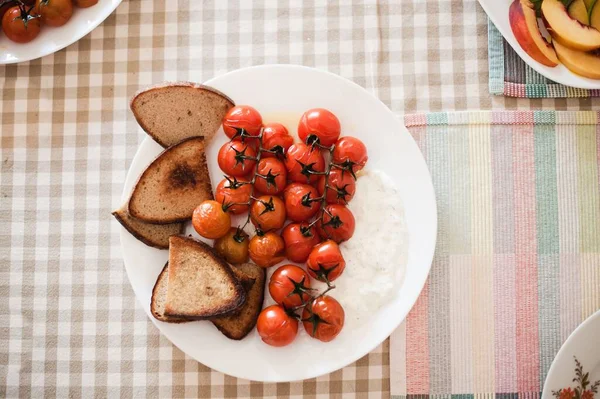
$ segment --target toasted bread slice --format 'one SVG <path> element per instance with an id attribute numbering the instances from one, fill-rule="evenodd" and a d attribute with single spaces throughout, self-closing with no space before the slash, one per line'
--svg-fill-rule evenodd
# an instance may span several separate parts
<path id="1" fill-rule="evenodd" d="M 168 316 L 164 314 L 168 284 L 168 261 L 159 275 L 152 291 L 151 302 L 150 306 L 152 315 L 158 320 L 171 323 L 181 323 L 191 321 L 187 319 Z"/>
<path id="2" fill-rule="evenodd" d="M 123 227 L 136 238 L 145 244 L 149 246 L 161 249 L 169 249 L 169 237 L 172 235 L 180 235 L 183 231 L 183 223 L 176 223 L 160 225 L 146 223 L 130 216 L 128 210 L 128 203 L 111 213 Z"/>
<path id="3" fill-rule="evenodd" d="M 168 261 L 158 277 L 152 292 L 151 302 L 150 306 L 152 315 L 158 320 L 170 323 L 182 323 L 192 321 L 188 319 L 169 316 L 165 315 L 164 311 L 168 286 Z M 233 273 L 239 280 L 247 293 L 251 288 L 255 282 L 255 278 L 248 275 L 238 268 L 232 268 Z M 239 309 L 235 311 L 239 313 Z"/>
<path id="4" fill-rule="evenodd" d="M 191 218 L 193 211 L 202 201 L 213 198 L 211 184 L 205 156 L 205 140 L 201 137 L 193 137 L 185 140 L 163 151 L 146 169 L 140 177 L 133 190 L 129 203 L 129 215 L 148 223 L 161 224 L 167 224 L 185 221 Z"/>
<path id="5" fill-rule="evenodd" d="M 240 269 L 231 265 L 230 267 L 233 273 L 241 284 L 243 288 L 246 293 L 246 299 L 244 303 L 233 311 L 227 314 L 229 316 L 235 316 L 239 314 L 243 308 L 244 305 L 248 299 L 248 293 L 252 287 L 255 282 L 255 278 L 245 273 Z M 220 315 L 216 317 L 221 317 Z"/>
<path id="6" fill-rule="evenodd" d="M 138 123 L 146 133 L 165 148 L 175 144 L 187 138 L 197 136 L 205 137 L 208 143 L 220 127 L 223 118 L 229 109 L 235 105 L 231 99 L 222 93 L 210 87 L 188 82 L 167 82 L 138 92 L 131 100 L 130 107 Z"/>
<path id="7" fill-rule="evenodd" d="M 168 316 L 180 317 L 192 319 L 205 319 L 233 312 L 246 301 L 246 293 L 242 285 L 232 271 L 230 266 L 215 253 L 211 247 L 200 241 L 191 238 L 180 236 L 171 236 L 170 241 L 168 276 L 168 286 L 164 314 Z"/>
<path id="8" fill-rule="evenodd" d="M 210 319 L 216 327 L 226 336 L 231 339 L 240 340 L 244 338 L 254 327 L 263 305 L 265 282 L 266 276 L 265 269 L 251 263 L 247 263 L 239 266 L 231 266 L 234 270 L 238 269 L 255 279 L 254 283 L 248 291 L 246 302 L 241 308 L 236 315 L 228 315 Z"/>
<path id="9" fill-rule="evenodd" d="M 255 277 L 244 272 L 241 268 L 233 266 L 230 266 L 231 269 L 233 273 L 241 284 L 245 291 L 248 292 L 252 287 L 256 279 Z"/>

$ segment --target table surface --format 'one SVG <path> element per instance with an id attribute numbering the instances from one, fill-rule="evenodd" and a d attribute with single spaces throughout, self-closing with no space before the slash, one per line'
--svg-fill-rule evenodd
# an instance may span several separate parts
<path id="1" fill-rule="evenodd" d="M 4 228 L 0 235 L 0 292 L 5 300 L 0 303 L 0 397 L 49 395 L 62 397 L 125 396 L 273 397 L 326 396 L 389 397 L 389 345 L 387 341 L 363 359 L 328 376 L 296 383 L 264 384 L 240 380 L 214 372 L 183 354 L 161 335 L 147 317 L 129 285 L 122 262 L 117 224 L 109 214 L 118 205 L 127 169 L 144 135 L 128 110 L 128 100 L 137 89 L 163 80 L 189 80 L 201 82 L 236 68 L 269 63 L 300 64 L 325 69 L 352 80 L 373 92 L 396 113 L 485 109 L 525 109 L 588 110 L 600 107 L 600 99 L 548 99 L 536 100 L 493 97 L 488 93 L 487 18 L 476 1 L 343 1 L 333 5 L 325 1 L 251 2 L 203 1 L 156 2 L 134 0 L 122 2 L 114 14 L 88 36 L 54 55 L 19 65 L 0 66 L 0 144 L 1 148 L 0 191 L 0 219 Z"/>

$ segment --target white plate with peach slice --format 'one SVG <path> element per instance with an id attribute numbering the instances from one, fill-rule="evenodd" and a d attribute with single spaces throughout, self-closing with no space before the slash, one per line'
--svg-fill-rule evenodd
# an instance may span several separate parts
<path id="1" fill-rule="evenodd" d="M 479 0 L 481 5 L 500 32 L 517 53 L 529 66 L 547 78 L 564 85 L 586 89 L 600 89 L 600 0 L 532 0 L 499 1 L 495 0 Z"/>

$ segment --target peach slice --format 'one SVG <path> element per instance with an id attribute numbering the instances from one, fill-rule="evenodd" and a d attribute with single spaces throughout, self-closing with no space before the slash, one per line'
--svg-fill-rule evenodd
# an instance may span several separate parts
<path id="1" fill-rule="evenodd" d="M 577 74 L 586 77 L 594 79 L 600 79 L 600 57 L 589 53 L 572 49 L 566 46 L 557 41 L 554 41 L 554 46 L 559 59 L 568 69 Z"/>
<path id="2" fill-rule="evenodd" d="M 589 51 L 600 48 L 600 31 L 588 26 L 583 25 L 578 21 L 570 17 L 563 3 L 558 0 L 544 0 L 542 4 L 542 12 L 549 26 L 554 33 L 553 37 L 564 45 L 576 49 L 584 51 Z"/>
<path id="3" fill-rule="evenodd" d="M 574 0 L 568 8 L 568 12 L 571 18 L 575 19 L 581 23 L 585 25 L 589 24 L 588 14 L 588 10 L 583 0 Z"/>
<path id="4" fill-rule="evenodd" d="M 511 5 L 509 9 L 509 19 L 512 30 L 517 40 L 525 52 L 537 61 L 547 66 L 553 67 L 558 65 L 558 60 L 555 52 L 553 48 L 542 36 L 538 27 L 536 15 L 529 0 L 515 0 Z"/>
<path id="5" fill-rule="evenodd" d="M 597 1 L 598 0 L 584 0 L 584 2 L 588 11 L 589 12 Z"/>
<path id="6" fill-rule="evenodd" d="M 600 31 L 600 3 L 596 2 L 596 3 L 590 15 L 590 25 Z"/>

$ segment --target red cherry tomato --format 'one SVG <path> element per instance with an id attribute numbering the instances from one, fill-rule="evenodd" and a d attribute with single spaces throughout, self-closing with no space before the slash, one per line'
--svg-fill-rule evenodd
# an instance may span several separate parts
<path id="1" fill-rule="evenodd" d="M 335 147 L 332 158 L 334 163 L 345 166 L 348 171 L 351 167 L 352 172 L 356 172 L 364 167 L 368 160 L 367 149 L 363 142 L 354 137 L 346 136 L 338 140 Z"/>
<path id="2" fill-rule="evenodd" d="M 234 264 L 246 263 L 248 260 L 249 237 L 244 231 L 239 228 L 231 227 L 228 233 L 221 237 L 216 239 L 213 246 L 216 252 L 228 262 Z"/>
<path id="3" fill-rule="evenodd" d="M 22 6 L 14 6 L 5 13 L 2 19 L 2 27 L 4 32 L 8 39 L 18 43 L 27 43 L 36 38 L 39 34 L 41 27 L 40 19 L 31 13 L 28 13 L 30 7 Z"/>
<path id="4" fill-rule="evenodd" d="M 272 230 L 277 230 L 283 227 L 286 219 L 286 214 L 284 202 L 278 197 L 268 195 L 259 197 L 251 204 L 250 213 L 251 221 L 256 227 L 264 232 Z"/>
<path id="5" fill-rule="evenodd" d="M 74 0 L 74 4 L 78 7 L 83 8 L 87 8 L 97 4 L 98 0 Z"/>
<path id="6" fill-rule="evenodd" d="M 332 340 L 339 334 L 343 327 L 345 319 L 345 313 L 343 308 L 339 302 L 332 297 L 326 295 L 317 298 L 310 304 L 305 307 L 302 316 L 303 325 L 307 333 L 312 337 L 324 342 L 328 342 Z"/>
<path id="7" fill-rule="evenodd" d="M 325 211 L 322 221 L 317 223 L 317 228 L 320 234 L 323 239 L 331 239 L 336 242 L 339 243 L 346 241 L 352 237 L 355 229 L 355 220 L 353 215 L 347 207 L 343 205 L 334 204 L 330 204 L 325 207 Z"/>
<path id="8" fill-rule="evenodd" d="M 224 236 L 229 232 L 231 225 L 230 215 L 223 210 L 222 204 L 212 200 L 205 200 L 193 211 L 192 220 L 192 224 L 197 233 L 203 237 L 211 239 L 217 239 Z"/>
<path id="9" fill-rule="evenodd" d="M 2 19 L 6 12 L 16 4 L 11 0 L 0 0 L 0 26 L 1 28 L 2 20 Z"/>
<path id="10" fill-rule="evenodd" d="M 331 112 L 325 109 L 319 108 L 307 110 L 301 117 L 298 127 L 298 135 L 300 139 L 304 143 L 312 144 L 317 138 L 320 145 L 328 147 L 334 144 L 339 138 L 341 130 L 340 123 L 337 117 Z"/>
<path id="11" fill-rule="evenodd" d="M 262 126 L 262 118 L 259 112 L 253 107 L 245 105 L 239 105 L 231 108 L 223 118 L 223 129 L 225 133 L 229 138 L 233 138 L 239 136 L 242 129 L 250 136 L 259 136 Z"/>
<path id="12" fill-rule="evenodd" d="M 287 181 L 287 171 L 285 166 L 282 161 L 281 161 L 276 158 L 262 158 L 259 162 L 256 170 L 257 174 L 255 182 L 255 187 L 258 192 L 265 194 L 269 194 L 276 195 L 281 193 L 285 189 Z"/>
<path id="13" fill-rule="evenodd" d="M 277 347 L 285 346 L 293 342 L 297 334 L 298 328 L 298 320 L 286 313 L 286 311 L 280 305 L 272 305 L 262 310 L 257 320 L 257 330 L 261 338 L 266 344 Z"/>
<path id="14" fill-rule="evenodd" d="M 316 188 L 307 184 L 295 183 L 291 183 L 286 188 L 283 194 L 287 217 L 289 219 L 296 222 L 308 221 L 312 217 L 318 212 L 320 204 L 319 196 Z"/>
<path id="15" fill-rule="evenodd" d="M 71 17 L 73 13 L 73 4 L 71 0 L 36 0 L 36 9 L 40 16 L 43 23 L 49 26 L 57 27 L 65 24 Z"/>
<path id="16" fill-rule="evenodd" d="M 279 156 L 279 157 L 283 158 L 289 147 L 293 144 L 294 140 L 289 134 L 285 126 L 279 123 L 268 123 L 270 124 L 265 124 L 263 129 L 262 144 L 263 149 L 276 152 L 275 153 L 263 151 L 262 158 L 267 158 Z"/>
<path id="17" fill-rule="evenodd" d="M 315 246 L 311 251 L 307 261 L 307 269 L 308 273 L 311 277 L 324 282 L 331 282 L 335 280 L 343 273 L 346 264 L 338 245 L 332 240 L 328 240 Z"/>
<path id="18" fill-rule="evenodd" d="M 301 305 L 310 299 L 309 293 L 312 292 L 309 275 L 303 269 L 295 265 L 289 264 L 280 267 L 273 273 L 268 284 L 269 292 L 274 301 L 288 309 Z"/>
<path id="19" fill-rule="evenodd" d="M 328 189 L 327 188 L 326 201 L 327 203 L 346 204 L 353 198 L 356 190 L 356 182 L 351 172 L 336 168 L 331 170 L 327 183 Z M 317 187 L 320 195 L 322 195 L 325 190 L 325 183 L 326 177 L 322 176 L 319 180 Z"/>
<path id="20" fill-rule="evenodd" d="M 256 163 L 256 152 L 253 147 L 238 140 L 234 140 L 224 144 L 219 151 L 218 156 L 218 162 L 219 166 L 223 172 L 228 175 L 238 177 L 242 177 L 251 173 Z"/>
<path id="21" fill-rule="evenodd" d="M 288 174 L 289 181 L 303 183 L 314 183 L 319 179 L 320 175 L 311 173 L 312 172 L 323 172 L 325 169 L 325 163 L 322 153 L 316 148 L 312 148 L 302 143 L 295 143 L 289 147 L 286 157 L 285 164 Z"/>
<path id="22" fill-rule="evenodd" d="M 238 180 L 234 177 L 225 177 L 217 186 L 215 193 L 215 200 L 220 203 L 226 206 L 228 212 L 235 214 L 240 214 L 248 211 L 250 205 L 244 205 L 244 203 L 249 203 L 252 192 L 252 185 L 245 181 Z"/>
<path id="23" fill-rule="evenodd" d="M 280 236 L 273 232 L 268 232 L 263 235 L 256 235 L 252 237 L 249 243 L 249 255 L 252 261 L 263 268 L 267 268 L 281 262 L 285 257 L 285 245 L 283 240 Z"/>
<path id="24" fill-rule="evenodd" d="M 311 226 L 309 229 L 308 224 L 290 223 L 283 229 L 282 234 L 286 249 L 286 256 L 290 261 L 298 263 L 305 263 L 314 246 L 320 243 L 320 238 L 315 228 Z"/>

